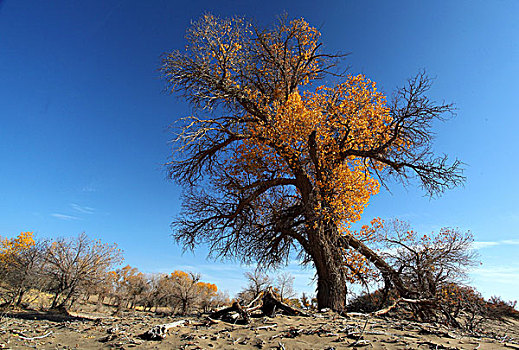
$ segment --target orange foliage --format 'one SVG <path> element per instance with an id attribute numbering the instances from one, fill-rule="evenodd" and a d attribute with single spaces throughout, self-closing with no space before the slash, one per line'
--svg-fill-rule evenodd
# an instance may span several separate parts
<path id="1" fill-rule="evenodd" d="M 191 275 L 183 271 L 175 270 L 169 277 L 180 284 L 185 284 L 190 285 L 195 282 L 195 284 L 199 292 L 203 294 L 208 297 L 215 296 L 218 290 L 216 285 L 211 283 L 199 282 L 197 281 L 198 277 L 197 275 L 194 280 L 193 277 L 195 275 Z"/>
<path id="2" fill-rule="evenodd" d="M 4 263 L 8 263 L 10 258 L 11 257 L 16 254 L 35 245 L 35 241 L 33 237 L 33 232 L 28 231 L 26 232 L 21 232 L 17 237 L 9 239 L 8 238 L 0 239 L 0 262 Z"/>
<path id="3" fill-rule="evenodd" d="M 347 278 L 350 283 L 361 282 L 368 282 L 374 280 L 378 275 L 378 270 L 373 267 L 366 258 L 366 257 L 354 250 L 350 249 L 343 249 L 344 265 L 347 269 Z M 351 234 L 365 243 L 371 243 L 377 240 L 377 234 L 384 226 L 384 221 L 380 218 L 375 218 L 371 220 L 370 225 L 363 225 L 360 230 L 351 232 L 348 228 L 344 229 L 345 234 Z"/>
<path id="4" fill-rule="evenodd" d="M 263 180 L 267 171 L 275 171 L 278 177 L 286 175 L 293 177 L 303 168 L 317 190 L 316 210 L 324 220 L 332 220 L 344 230 L 353 222 L 358 221 L 371 195 L 379 192 L 379 183 L 370 174 L 375 170 L 380 170 L 385 166 L 381 163 L 365 162 L 359 157 L 350 157 L 345 160 L 341 151 L 345 149 L 366 150 L 386 143 L 391 136 L 392 118 L 384 95 L 376 90 L 376 83 L 361 75 L 349 76 L 345 82 L 332 88 L 323 86 L 318 87 L 313 91 L 301 92 L 296 88 L 289 92 L 285 81 L 274 78 L 280 68 L 268 60 L 258 60 L 254 69 L 263 77 L 274 84 L 274 93 L 263 91 L 252 85 L 240 86 L 234 75 L 247 62 L 242 62 L 240 36 L 232 30 L 245 24 L 238 18 L 222 21 L 211 15 L 205 15 L 201 20 L 208 31 L 213 30 L 220 40 L 210 37 L 211 45 L 197 37 L 199 33 L 195 31 L 189 33 L 193 51 L 207 62 L 207 68 L 216 76 L 224 76 L 226 83 L 240 89 L 249 101 L 254 102 L 255 112 L 244 117 L 247 122 L 237 126 L 246 137 L 231 150 L 230 159 L 225 161 L 226 167 L 218 182 L 224 183 L 229 175 L 240 179 Z M 302 19 L 296 19 L 289 22 L 281 22 L 275 30 L 263 32 L 261 39 L 247 44 L 263 47 L 257 51 L 267 50 L 272 58 L 283 57 L 285 76 L 296 74 L 305 78 L 297 85 L 302 88 L 318 76 L 322 68 L 320 58 L 314 56 L 319 44 L 320 32 Z M 308 171 L 311 156 L 308 141 L 315 132 L 316 169 Z M 279 38 L 297 38 L 297 50 L 286 50 L 285 41 Z M 405 142 L 393 141 L 394 148 L 406 148 Z M 258 118 L 259 114 L 268 116 L 268 119 Z"/>
<path id="5" fill-rule="evenodd" d="M 248 124 L 245 131 L 250 136 L 236 147 L 227 165 L 227 171 L 222 177 L 230 174 L 238 178 L 261 179 L 264 175 L 266 169 L 276 170 L 280 177 L 284 175 L 295 176 L 301 164 L 310 162 L 311 152 L 307 141 L 315 131 L 315 155 L 318 160 L 318 170 L 309 174 L 318 194 L 316 210 L 324 220 L 332 219 L 345 232 L 352 222 L 358 221 L 371 195 L 379 192 L 379 182 L 369 174 L 374 170 L 381 170 L 384 165 L 367 163 L 356 157 L 349 157 L 346 161 L 342 161 L 341 148 L 363 150 L 386 142 L 390 136 L 389 130 L 392 119 L 385 104 L 385 97 L 376 90 L 375 83 L 361 75 L 349 77 L 346 82 L 334 88 L 319 87 L 314 93 L 306 92 L 302 95 L 297 91 L 291 94 L 285 103 L 274 101 L 269 107 L 274 118 L 267 123 Z M 397 143 L 398 147 L 406 147 L 403 143 Z"/>
<path id="6" fill-rule="evenodd" d="M 198 282 L 197 285 L 198 289 L 199 287 L 200 292 L 209 296 L 215 296 L 218 290 L 217 286 L 214 284 L 202 282 Z"/>
<path id="7" fill-rule="evenodd" d="M 383 94 L 377 91 L 375 83 L 361 75 L 351 76 L 343 83 L 333 88 L 321 86 L 313 92 L 306 91 L 302 94 L 297 90 L 289 95 L 287 99 L 266 100 L 258 90 L 244 89 L 250 98 L 256 101 L 266 114 L 272 116 L 270 120 L 246 124 L 243 131 L 248 137 L 236 147 L 227 165 L 225 176 L 232 175 L 236 177 L 260 180 L 268 169 L 277 171 L 279 177 L 284 175 L 295 176 L 300 169 L 301 164 L 310 163 L 311 152 L 308 142 L 313 132 L 315 132 L 317 166 L 318 170 L 309 174 L 318 194 L 316 210 L 324 220 L 332 219 L 345 232 L 352 222 L 358 221 L 371 195 L 379 192 L 379 183 L 369 174 L 374 170 L 381 170 L 384 166 L 380 163 L 367 163 L 356 157 L 351 157 L 344 161 L 340 150 L 347 149 L 365 150 L 387 142 L 391 134 L 390 130 L 392 119 Z M 320 33 L 303 20 L 292 20 L 287 27 L 281 27 L 281 33 L 296 29 L 303 33 L 302 40 L 306 49 L 301 51 L 300 56 L 308 55 L 318 44 Z M 267 34 L 267 41 L 274 56 L 282 48 L 274 42 L 269 42 Z M 306 67 L 305 73 L 310 74 L 318 69 L 315 62 Z M 394 147 L 406 147 L 405 143 L 396 141 Z M 292 57 L 295 62 L 300 55 Z M 249 116 L 252 121 L 255 116 Z"/>
<path id="8" fill-rule="evenodd" d="M 184 280 L 191 279 L 189 275 L 185 272 L 179 270 L 175 270 L 172 274 L 171 272 L 171 278 L 175 279 Z"/>
<path id="9" fill-rule="evenodd" d="M 20 250 L 26 249 L 34 245 L 35 243 L 33 236 L 33 232 L 28 231 L 26 232 L 21 232 L 18 237 L 10 239 L 4 238 L 6 239 L 1 240 L 0 246 L 1 252 L 9 249 Z"/>
<path id="10" fill-rule="evenodd" d="M 143 273 L 139 272 L 137 268 L 133 268 L 129 265 L 127 265 L 116 271 L 111 273 L 116 275 L 118 280 L 122 282 L 130 282 L 135 279 L 137 278 L 141 278 L 145 275 Z"/>

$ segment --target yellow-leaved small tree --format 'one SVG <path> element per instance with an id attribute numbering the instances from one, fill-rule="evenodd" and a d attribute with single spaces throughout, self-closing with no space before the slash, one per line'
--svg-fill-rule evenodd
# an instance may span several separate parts
<path id="1" fill-rule="evenodd" d="M 43 264 L 44 250 L 42 244 L 34 239 L 33 232 L 22 232 L 16 237 L 10 239 L 6 238 L 0 238 L 0 280 L 6 283 L 6 294 L 2 296 L 8 306 L 14 304 L 20 305 L 26 292 L 32 288 L 38 288 L 42 286 L 41 269 Z"/>

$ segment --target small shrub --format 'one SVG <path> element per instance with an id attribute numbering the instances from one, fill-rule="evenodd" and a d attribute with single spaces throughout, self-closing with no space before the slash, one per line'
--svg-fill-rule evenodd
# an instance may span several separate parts
<path id="1" fill-rule="evenodd" d="M 488 300 L 487 304 L 490 317 L 494 319 L 501 320 L 506 317 L 510 317 L 514 318 L 519 319 L 519 312 L 516 308 L 517 304 L 517 301 L 510 301 L 506 302 L 501 298 L 497 296 L 493 296 Z"/>

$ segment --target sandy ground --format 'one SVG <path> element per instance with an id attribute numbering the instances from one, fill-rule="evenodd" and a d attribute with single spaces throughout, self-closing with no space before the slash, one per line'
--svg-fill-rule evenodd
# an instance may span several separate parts
<path id="1" fill-rule="evenodd" d="M 509 320 L 502 322 L 495 322 L 485 330 L 485 336 L 472 337 L 457 330 L 448 329 L 439 324 L 420 324 L 402 320 L 365 317 L 358 315 L 345 318 L 331 312 L 305 317 L 278 316 L 274 318 L 253 318 L 250 325 L 234 325 L 222 322 L 210 325 L 206 323 L 204 318 L 190 317 L 183 318 L 173 317 L 162 317 L 138 312 L 117 318 L 104 316 L 99 314 L 75 314 L 75 318 L 36 312 L 20 311 L 4 315 L 0 320 L 0 348 L 9 349 L 91 349 L 110 348 L 125 349 L 132 348 L 155 349 L 356 349 L 500 349 L 519 349 L 519 320 Z M 163 341 L 144 341 L 138 336 L 156 325 L 172 322 L 181 319 L 189 320 L 189 324 L 171 329 Z"/>

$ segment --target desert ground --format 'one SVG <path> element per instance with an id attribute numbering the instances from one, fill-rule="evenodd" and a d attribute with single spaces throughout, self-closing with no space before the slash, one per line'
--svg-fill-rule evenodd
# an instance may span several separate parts
<path id="1" fill-rule="evenodd" d="M 93 349 L 108 348 L 127 349 L 131 348 L 154 349 L 354 349 L 498 349 L 519 349 L 519 320 L 509 319 L 489 324 L 482 333 L 470 335 L 460 330 L 450 329 L 440 324 L 425 324 L 385 317 L 379 318 L 361 314 L 349 314 L 346 318 L 330 311 L 312 314 L 308 317 L 296 316 L 256 317 L 247 325 L 233 324 L 221 321 L 212 323 L 204 315 L 187 317 L 159 316 L 152 313 L 136 312 L 126 313 L 119 317 L 110 316 L 106 314 L 78 312 L 66 315 L 24 310 L 3 313 L 0 322 L 0 349 Z M 143 340 L 139 336 L 154 326 L 182 320 L 187 322 L 170 329 L 165 339 L 156 341 Z"/>

